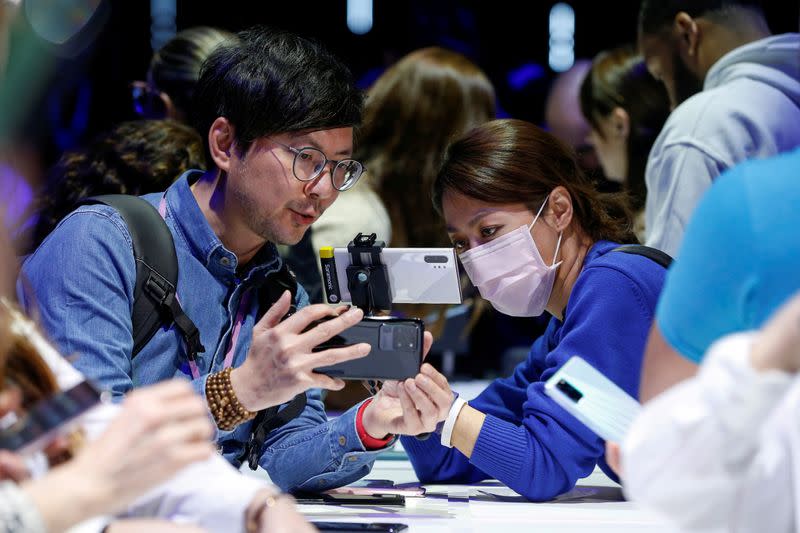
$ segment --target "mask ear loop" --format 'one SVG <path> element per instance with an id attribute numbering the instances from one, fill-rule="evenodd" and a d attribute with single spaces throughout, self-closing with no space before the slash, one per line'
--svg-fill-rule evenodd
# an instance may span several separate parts
<path id="1" fill-rule="evenodd" d="M 545 199 L 543 203 L 537 213 L 532 223 L 528 226 L 528 230 L 531 231 L 533 226 L 538 219 L 547 203 L 549 196 L 549 194 Z M 556 266 L 556 260 L 560 246 L 563 235 L 563 231 L 559 233 L 559 234 L 553 260 L 551 267 Z"/>
<path id="2" fill-rule="evenodd" d="M 554 255 L 553 262 L 551 265 L 551 267 L 557 266 L 556 260 L 560 246 L 563 234 L 563 231 L 559 233 L 559 238 L 558 236 L 557 244 Z"/>
<path id="3" fill-rule="evenodd" d="M 528 227 L 529 231 L 531 230 L 533 226 L 540 216 L 543 210 L 546 205 L 549 198 L 549 194 L 545 199 L 539 210 L 538 210 L 536 215 L 533 221 Z"/>

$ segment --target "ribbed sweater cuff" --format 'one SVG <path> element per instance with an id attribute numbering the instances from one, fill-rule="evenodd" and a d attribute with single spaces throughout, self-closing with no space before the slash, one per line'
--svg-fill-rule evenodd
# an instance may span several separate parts
<path id="1" fill-rule="evenodd" d="M 418 462 L 429 462 L 432 452 L 441 452 L 436 448 L 441 448 L 439 441 L 438 435 L 432 434 L 428 439 L 421 441 L 411 436 L 405 436 L 401 437 L 402 446 L 406 451 L 410 458 L 412 457 L 419 460 Z"/>
<path id="2" fill-rule="evenodd" d="M 519 476 L 526 458 L 527 450 L 527 441 L 524 428 L 502 420 L 491 415 L 487 415 L 474 447 L 470 462 L 482 471 L 507 484 Z"/>

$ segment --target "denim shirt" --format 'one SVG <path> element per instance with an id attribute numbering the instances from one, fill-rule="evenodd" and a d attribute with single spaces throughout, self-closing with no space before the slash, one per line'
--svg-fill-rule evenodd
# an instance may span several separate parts
<path id="1" fill-rule="evenodd" d="M 183 339 L 174 327 L 160 329 L 132 361 L 132 304 L 136 272 L 130 235 L 123 220 L 116 211 L 105 205 L 84 205 L 66 217 L 24 264 L 17 288 L 21 303 L 40 317 L 42 326 L 61 350 L 81 372 L 119 399 L 135 387 L 179 377 L 190 380 L 196 391 L 204 397 L 207 374 L 222 370 L 242 296 L 252 284 L 280 268 L 281 260 L 274 245 L 268 242 L 251 263 L 255 263 L 241 280 L 237 276 L 237 257 L 224 246 L 212 230 L 190 190 L 190 181 L 200 176 L 199 171 L 187 171 L 165 192 L 143 196 L 157 208 L 162 198 L 166 200 L 165 220 L 174 238 L 179 267 L 177 294 L 183 309 L 199 329 L 205 352 L 197 355 L 200 377 L 192 380 Z M 352 482 L 368 474 L 378 451 L 366 451 L 356 432 L 355 418 L 358 405 L 337 418 L 328 421 L 318 389 L 307 391 L 307 406 L 299 417 L 268 434 L 259 463 L 281 489 L 323 490 Z M 236 466 L 253 425 L 249 421 L 230 431 L 217 430 L 216 441 L 225 457 Z M 248 298 L 231 366 L 241 366 L 249 350 L 258 305 L 257 298 Z M 306 292 L 300 288 L 296 300 L 298 307 L 308 304 Z"/>

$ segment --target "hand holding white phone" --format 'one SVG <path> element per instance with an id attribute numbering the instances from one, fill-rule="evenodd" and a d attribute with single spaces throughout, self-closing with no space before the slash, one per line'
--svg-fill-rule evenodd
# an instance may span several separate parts
<path id="1" fill-rule="evenodd" d="M 641 409 L 640 403 L 584 360 L 578 356 L 573 356 L 552 376 L 548 380 L 545 385 L 545 392 L 557 403 L 599 436 L 607 441 L 621 442 L 633 421 Z"/>

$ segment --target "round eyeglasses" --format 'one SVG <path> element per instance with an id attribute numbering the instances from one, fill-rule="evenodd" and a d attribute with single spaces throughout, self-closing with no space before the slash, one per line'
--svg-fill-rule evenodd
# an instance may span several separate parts
<path id="1" fill-rule="evenodd" d="M 275 143 L 285 148 L 294 154 L 293 173 L 296 178 L 303 182 L 311 181 L 320 176 L 329 163 L 333 165 L 330 175 L 334 188 L 341 192 L 353 187 L 366 169 L 360 162 L 353 159 L 333 160 L 328 159 L 322 151 L 314 147 L 295 148 L 271 139 Z"/>

